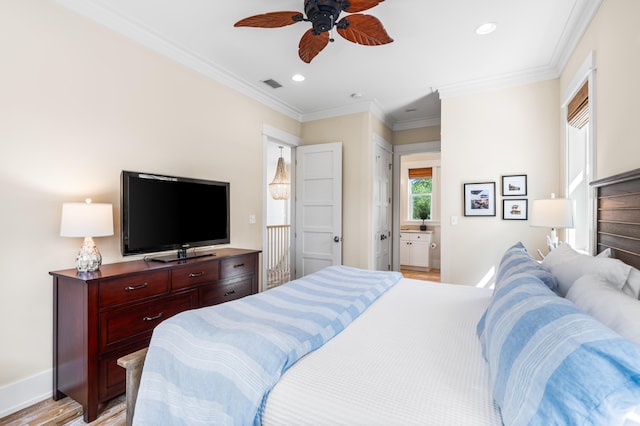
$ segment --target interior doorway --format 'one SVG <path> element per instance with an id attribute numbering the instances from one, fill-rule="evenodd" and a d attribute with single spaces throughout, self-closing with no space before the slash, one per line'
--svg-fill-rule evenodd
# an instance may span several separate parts
<path id="1" fill-rule="evenodd" d="M 275 287 L 293 279 L 293 273 L 295 262 L 295 249 L 292 229 L 295 218 L 293 210 L 294 206 L 293 197 L 295 193 L 295 150 L 299 143 L 299 138 L 265 125 L 263 129 L 263 185 L 264 189 L 263 218 L 263 240 L 262 290 Z"/>
<path id="2" fill-rule="evenodd" d="M 394 186 L 393 193 L 393 269 L 401 272 L 406 276 L 412 278 L 440 282 L 440 245 L 441 241 L 440 222 L 440 141 L 394 146 L 393 177 Z M 424 221 L 416 217 L 410 198 L 412 195 L 409 169 L 429 169 L 432 179 L 432 189 L 429 195 L 430 199 L 431 211 L 428 220 Z M 421 268 L 413 267 L 408 270 L 401 270 L 401 253 L 406 251 L 401 250 L 401 243 L 410 244 L 412 242 L 401 242 L 402 235 L 415 235 L 411 232 L 419 233 L 421 225 L 426 225 L 429 236 L 429 242 L 425 255 L 423 250 L 411 250 L 412 255 L 428 256 L 428 268 L 423 267 L 424 263 L 416 262 Z M 425 193 L 419 196 L 424 197 Z"/>

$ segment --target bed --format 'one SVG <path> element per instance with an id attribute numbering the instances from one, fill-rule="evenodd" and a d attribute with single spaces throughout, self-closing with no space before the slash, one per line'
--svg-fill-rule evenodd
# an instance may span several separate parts
<path id="1" fill-rule="evenodd" d="M 598 195 L 598 256 L 584 255 L 563 244 L 540 263 L 533 259 L 521 243 L 515 242 L 501 258 L 495 289 L 425 282 L 402 278 L 398 273 L 360 270 L 346 267 L 332 267 L 264 293 L 214 307 L 186 312 L 164 322 L 156 329 L 146 359 L 132 424 L 394 425 L 636 424 L 640 400 L 640 274 L 640 233 L 640 170 L 593 183 Z"/>

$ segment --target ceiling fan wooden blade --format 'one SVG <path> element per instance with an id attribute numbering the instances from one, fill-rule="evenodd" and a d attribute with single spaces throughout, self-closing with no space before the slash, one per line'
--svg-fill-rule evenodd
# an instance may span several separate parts
<path id="1" fill-rule="evenodd" d="M 348 0 L 343 2 L 343 6 L 342 10 L 347 11 L 345 12 L 352 13 L 361 12 L 369 9 L 386 0 Z"/>
<path id="2" fill-rule="evenodd" d="M 373 16 L 364 14 L 352 14 L 340 20 L 337 26 L 337 31 L 342 37 L 351 42 L 363 45 L 372 46 L 381 45 L 393 42 L 393 39 L 389 36 L 381 22 Z M 346 26 L 344 21 L 349 21 Z"/>
<path id="3" fill-rule="evenodd" d="M 300 12 L 292 11 L 283 11 L 279 12 L 272 12 L 248 17 L 241 20 L 234 24 L 234 27 L 240 27 L 245 26 L 250 27 L 273 28 L 281 27 L 293 24 L 302 20 L 303 16 Z"/>
<path id="4" fill-rule="evenodd" d="M 299 44 L 299 56 L 301 60 L 309 64 L 316 55 L 326 47 L 329 42 L 329 32 L 324 32 L 318 35 L 314 35 L 312 29 L 309 29 L 302 37 Z"/>

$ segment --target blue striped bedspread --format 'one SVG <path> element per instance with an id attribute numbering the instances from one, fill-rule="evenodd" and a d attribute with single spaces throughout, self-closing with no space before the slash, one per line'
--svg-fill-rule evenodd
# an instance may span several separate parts
<path id="1" fill-rule="evenodd" d="M 243 425 L 260 424 L 261 410 L 269 392 L 285 371 L 304 355 L 318 348 L 339 333 L 400 279 L 402 274 L 395 272 L 368 271 L 344 266 L 332 266 L 271 290 L 219 305 L 183 312 L 161 323 L 154 331 L 145 362 L 134 417 L 134 425 Z"/>

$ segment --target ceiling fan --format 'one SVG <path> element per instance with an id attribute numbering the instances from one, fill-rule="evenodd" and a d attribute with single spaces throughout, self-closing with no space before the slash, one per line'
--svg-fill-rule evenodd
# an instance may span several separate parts
<path id="1" fill-rule="evenodd" d="M 273 12 L 247 17 L 237 22 L 234 27 L 250 27 L 273 28 L 282 27 L 303 21 L 312 23 L 312 27 L 302 37 L 299 44 L 299 56 L 302 61 L 308 63 L 334 39 L 331 35 L 331 30 L 335 27 L 339 35 L 351 42 L 368 46 L 382 45 L 394 41 L 387 33 L 382 23 L 373 16 L 355 12 L 360 12 L 370 9 L 385 0 L 304 0 L 304 6 L 306 16 L 300 12 L 292 11 Z M 342 11 L 350 14 L 339 20 L 338 19 Z"/>

